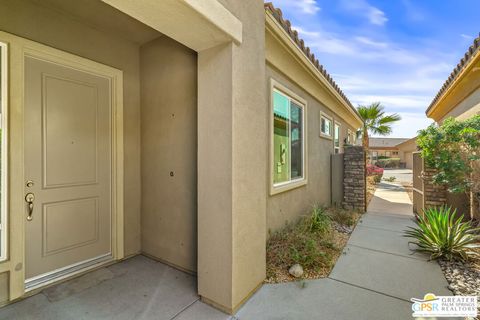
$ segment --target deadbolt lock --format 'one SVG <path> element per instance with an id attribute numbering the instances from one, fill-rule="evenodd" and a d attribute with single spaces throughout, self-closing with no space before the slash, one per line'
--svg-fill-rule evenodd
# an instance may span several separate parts
<path id="1" fill-rule="evenodd" d="M 32 180 L 28 180 L 26 183 L 26 186 L 29 187 L 33 187 L 34 186 L 34 182 Z"/>

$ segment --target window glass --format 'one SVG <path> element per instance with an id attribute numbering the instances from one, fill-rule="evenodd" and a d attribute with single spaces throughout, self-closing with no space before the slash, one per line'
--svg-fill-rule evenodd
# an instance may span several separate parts
<path id="1" fill-rule="evenodd" d="M 331 136 L 331 120 L 323 116 L 321 118 L 321 133 L 325 135 Z"/>
<path id="2" fill-rule="evenodd" d="M 340 125 L 337 123 L 335 123 L 334 128 L 334 147 L 335 153 L 339 153 L 340 151 Z"/>
<path id="3" fill-rule="evenodd" d="M 273 184 L 284 183 L 293 180 L 303 178 L 304 135 L 303 128 L 303 122 L 304 112 L 303 107 L 284 94 L 274 90 L 273 95 L 273 112 L 274 130 L 273 141 L 274 145 L 273 150 L 274 171 Z"/>
<path id="4" fill-rule="evenodd" d="M 301 178 L 303 175 L 303 149 L 302 136 L 303 132 L 302 125 L 303 113 L 302 108 L 295 103 L 291 102 L 291 164 L 291 178 L 294 179 Z"/>
<path id="5" fill-rule="evenodd" d="M 274 90 L 273 97 L 274 119 L 274 164 L 275 168 L 274 183 L 284 182 L 289 180 L 290 173 L 289 170 L 289 163 L 290 161 L 289 156 L 290 152 L 289 139 L 289 101 L 287 97 Z"/>

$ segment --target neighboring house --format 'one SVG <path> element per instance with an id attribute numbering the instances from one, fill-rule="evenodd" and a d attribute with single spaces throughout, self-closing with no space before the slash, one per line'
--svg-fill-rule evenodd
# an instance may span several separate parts
<path id="1" fill-rule="evenodd" d="M 2 148 L 10 153 L 2 152 L 2 203 L 0 254 L 0 303 L 7 303 L 62 279 L 138 254 L 143 254 L 185 271 L 198 274 L 198 293 L 205 302 L 232 314 L 261 284 L 265 278 L 266 234 L 306 213 L 313 203 L 330 204 L 330 155 L 342 152 L 345 143 L 355 144 L 355 131 L 363 124 L 356 110 L 290 25 L 273 6 L 258 0 L 161 0 L 132 1 L 128 0 L 80 1 L 66 0 L 0 0 L 0 41 L 2 121 Z"/>
<path id="2" fill-rule="evenodd" d="M 429 106 L 426 111 L 426 115 L 440 125 L 447 117 L 452 117 L 458 120 L 464 120 L 480 113 L 480 35 L 473 42 L 463 57 L 451 73 Z M 468 215 L 470 209 L 469 205 L 470 201 L 466 195 L 460 194 L 447 193 L 447 203 L 456 208 L 458 212 Z"/>
<path id="3" fill-rule="evenodd" d="M 407 140 L 395 146 L 398 150 L 400 161 L 405 163 L 405 168 L 409 169 L 413 169 L 413 153 L 419 150 L 416 141 L 417 137 L 413 137 L 413 138 Z"/>
<path id="4" fill-rule="evenodd" d="M 404 138 L 369 138 L 369 159 L 370 163 L 374 164 L 378 159 L 383 157 L 388 158 L 396 158 L 400 159 L 400 163 L 404 165 L 406 168 L 411 169 L 413 163 L 412 152 L 416 151 L 417 148 L 416 143 L 416 137 L 410 139 Z"/>

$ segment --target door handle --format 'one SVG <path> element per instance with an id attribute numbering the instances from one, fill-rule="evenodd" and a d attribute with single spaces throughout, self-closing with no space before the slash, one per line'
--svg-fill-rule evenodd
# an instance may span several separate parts
<path id="1" fill-rule="evenodd" d="M 28 206 L 28 210 L 27 221 L 32 221 L 33 219 L 33 214 L 35 195 L 32 193 L 27 193 L 25 197 L 25 201 L 27 202 Z"/>

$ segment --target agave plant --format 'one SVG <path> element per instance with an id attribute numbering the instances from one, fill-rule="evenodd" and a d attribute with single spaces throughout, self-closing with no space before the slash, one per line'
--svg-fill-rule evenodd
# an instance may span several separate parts
<path id="1" fill-rule="evenodd" d="M 415 238 L 415 241 L 408 242 L 418 246 L 413 250 L 429 254 L 431 259 L 435 259 L 443 257 L 449 260 L 456 259 L 467 260 L 469 257 L 479 255 L 471 249 L 480 248 L 480 237 L 478 234 L 480 228 L 474 228 L 470 221 L 464 222 L 462 216 L 456 218 L 456 210 L 452 211 L 450 207 L 445 206 L 441 207 L 424 209 L 424 214 L 419 216 L 416 222 L 417 228 L 409 227 L 410 230 L 405 231 L 405 237 Z"/>

